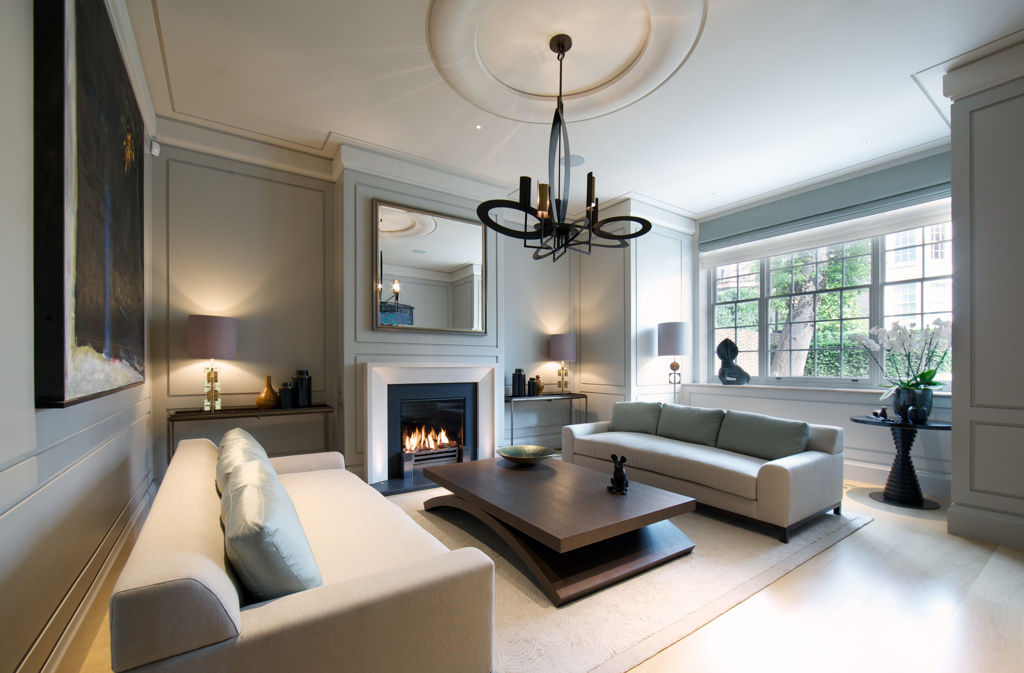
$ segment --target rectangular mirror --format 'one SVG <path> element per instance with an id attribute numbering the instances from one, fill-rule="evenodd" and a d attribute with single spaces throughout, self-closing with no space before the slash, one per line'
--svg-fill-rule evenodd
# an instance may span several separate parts
<path id="1" fill-rule="evenodd" d="M 374 329 L 432 331 L 484 334 L 486 330 L 486 243 L 483 224 L 377 200 L 373 201 L 374 257 L 373 292 Z"/>

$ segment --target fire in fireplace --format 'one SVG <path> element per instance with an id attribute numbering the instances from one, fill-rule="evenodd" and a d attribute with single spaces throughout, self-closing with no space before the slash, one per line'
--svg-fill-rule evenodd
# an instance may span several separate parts
<path id="1" fill-rule="evenodd" d="M 400 384 L 388 386 L 389 406 L 389 478 L 410 480 L 426 466 L 475 459 L 476 447 L 475 413 L 476 395 L 475 384 Z"/>

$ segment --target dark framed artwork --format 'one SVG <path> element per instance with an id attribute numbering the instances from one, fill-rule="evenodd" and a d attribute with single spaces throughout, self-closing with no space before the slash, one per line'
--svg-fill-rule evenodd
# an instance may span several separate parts
<path id="1" fill-rule="evenodd" d="M 145 380 L 145 301 L 143 188 L 144 126 L 127 71 L 103 0 L 35 0 L 35 192 L 34 196 L 35 326 L 35 390 L 37 407 L 62 407 L 140 384 Z"/>

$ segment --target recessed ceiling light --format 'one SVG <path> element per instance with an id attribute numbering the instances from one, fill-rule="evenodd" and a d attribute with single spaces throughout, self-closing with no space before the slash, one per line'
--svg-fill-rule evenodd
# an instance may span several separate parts
<path id="1" fill-rule="evenodd" d="M 480 124 L 476 124 L 475 127 L 476 130 L 480 130 L 482 127 Z"/>
<path id="2" fill-rule="evenodd" d="M 422 249 L 414 249 L 410 251 L 414 254 L 420 255 L 427 254 L 427 251 Z"/>

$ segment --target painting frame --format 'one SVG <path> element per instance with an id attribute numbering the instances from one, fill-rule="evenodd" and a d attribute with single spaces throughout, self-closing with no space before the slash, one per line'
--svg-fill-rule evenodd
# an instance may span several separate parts
<path id="1" fill-rule="evenodd" d="M 36 0 L 34 7 L 35 110 L 34 115 L 34 202 L 35 396 L 37 408 L 66 407 L 144 384 L 146 359 L 144 231 L 145 125 L 104 0 Z"/>

